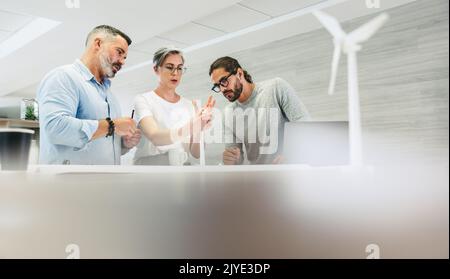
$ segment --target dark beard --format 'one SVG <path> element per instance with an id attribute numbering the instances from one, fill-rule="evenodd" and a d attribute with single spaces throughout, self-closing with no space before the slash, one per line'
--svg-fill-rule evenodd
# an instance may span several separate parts
<path id="1" fill-rule="evenodd" d="M 236 102 L 234 101 L 238 100 L 242 93 L 243 89 L 242 83 L 238 82 L 239 83 L 239 87 L 237 83 L 233 91 L 233 97 L 230 99 L 226 98 L 230 101 L 228 102 Z"/>

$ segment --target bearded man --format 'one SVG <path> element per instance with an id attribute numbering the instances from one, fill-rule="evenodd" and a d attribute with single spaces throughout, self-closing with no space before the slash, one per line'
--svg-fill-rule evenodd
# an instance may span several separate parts
<path id="1" fill-rule="evenodd" d="M 41 82 L 37 91 L 40 115 L 40 164 L 108 165 L 119 165 L 121 156 L 139 143 L 141 135 L 134 121 L 129 117 L 121 117 L 121 110 L 118 102 L 110 90 L 111 80 L 123 66 L 127 57 L 128 48 L 132 41 L 126 34 L 111 26 L 102 25 L 93 29 L 87 37 L 85 53 L 72 64 L 56 68 L 47 74 Z"/>
<path id="2" fill-rule="evenodd" d="M 213 62 L 210 67 L 209 74 L 213 83 L 212 90 L 217 93 L 221 93 L 230 103 L 225 110 L 224 133 L 226 148 L 223 154 L 223 164 L 228 165 L 238 165 L 244 163 L 244 153 L 249 164 L 282 164 L 284 128 L 286 122 L 309 120 L 310 116 L 306 108 L 293 88 L 283 79 L 277 78 L 255 83 L 251 75 L 243 69 L 237 60 L 231 57 L 222 57 Z"/>

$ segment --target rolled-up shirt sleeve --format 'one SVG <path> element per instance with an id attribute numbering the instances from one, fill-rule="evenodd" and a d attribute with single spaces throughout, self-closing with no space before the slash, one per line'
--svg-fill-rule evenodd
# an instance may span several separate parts
<path id="1" fill-rule="evenodd" d="M 38 91 L 38 99 L 40 110 L 40 119 L 41 129 L 45 129 L 47 135 L 50 142 L 54 144 L 74 147 L 81 150 L 90 142 L 94 134 L 98 130 L 99 120 L 76 119 L 77 111 L 79 106 L 80 98 L 78 91 L 68 76 L 63 71 L 56 71 L 49 75 L 42 83 Z"/>

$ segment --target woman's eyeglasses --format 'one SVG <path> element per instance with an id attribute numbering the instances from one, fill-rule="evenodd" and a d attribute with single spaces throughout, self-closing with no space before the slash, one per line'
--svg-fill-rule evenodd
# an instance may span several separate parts
<path id="1" fill-rule="evenodd" d="M 185 74 L 187 70 L 187 68 L 183 66 L 180 66 L 176 67 L 172 65 L 168 64 L 160 67 L 165 71 L 169 73 L 175 73 L 177 71 L 181 74 Z"/>
<path id="2" fill-rule="evenodd" d="M 221 91 L 221 86 L 223 87 L 227 87 L 229 83 L 229 78 L 237 73 L 237 71 L 233 71 L 232 73 L 227 76 L 222 78 L 219 82 L 219 83 L 214 84 L 211 90 L 217 93 L 220 93 Z"/>

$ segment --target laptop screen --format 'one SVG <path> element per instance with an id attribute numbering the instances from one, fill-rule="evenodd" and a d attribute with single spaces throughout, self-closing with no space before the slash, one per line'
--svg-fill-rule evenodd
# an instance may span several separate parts
<path id="1" fill-rule="evenodd" d="M 312 166 L 324 166 L 349 165 L 349 144 L 348 121 L 306 121 L 304 122 L 289 122 L 285 124 L 284 147 L 284 162 L 288 164 L 304 164 Z"/>

